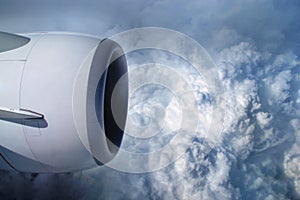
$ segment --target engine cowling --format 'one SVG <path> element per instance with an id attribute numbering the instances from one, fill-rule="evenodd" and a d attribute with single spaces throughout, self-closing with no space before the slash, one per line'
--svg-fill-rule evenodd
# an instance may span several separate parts
<path id="1" fill-rule="evenodd" d="M 85 169 L 104 164 L 112 160 L 117 153 L 122 141 L 127 114 L 128 98 L 128 84 L 126 59 L 120 46 L 112 40 L 106 39 L 102 40 L 94 37 L 70 33 L 39 33 L 19 35 L 0 33 L 0 45 L 0 169 L 13 169 L 25 172 L 67 172 Z M 111 102 L 113 92 L 117 94 L 118 98 L 114 100 L 118 107 L 118 124 L 114 119 Z M 123 83 L 117 88 L 113 87 L 122 78 Z"/>

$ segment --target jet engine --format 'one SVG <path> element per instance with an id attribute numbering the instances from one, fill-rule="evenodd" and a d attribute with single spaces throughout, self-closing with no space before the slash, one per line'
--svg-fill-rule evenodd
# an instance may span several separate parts
<path id="1" fill-rule="evenodd" d="M 81 34 L 52 32 L 24 34 L 17 35 L 8 33 L 0 32 L 0 169 L 13 170 L 24 172 L 47 173 L 70 172 L 95 167 L 109 162 L 115 157 L 122 142 L 127 115 L 128 99 L 128 83 L 126 59 L 120 46 L 115 42 L 109 39 L 101 39 Z M 113 112 L 113 105 L 117 105 L 117 111 Z M 116 115 L 119 120 L 114 120 Z M 116 97 L 112 102 L 112 96 Z"/>

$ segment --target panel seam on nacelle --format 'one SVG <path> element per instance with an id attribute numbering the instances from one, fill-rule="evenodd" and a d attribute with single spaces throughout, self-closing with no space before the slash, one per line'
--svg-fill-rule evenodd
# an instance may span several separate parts
<path id="1" fill-rule="evenodd" d="M 44 34 L 40 34 L 30 49 L 26 57 L 26 62 L 25 60 L 22 72 L 20 84 L 19 91 L 19 108 L 21 107 L 21 103 L 22 85 L 24 73 L 26 67 L 27 61 L 33 49 L 39 40 L 40 41 L 44 36 Z M 47 169 L 40 161 L 33 151 L 29 143 L 26 135 L 26 131 L 24 125 L 22 125 L 23 134 L 26 141 L 27 145 L 29 148 L 32 155 L 35 159 L 41 166 L 45 171 L 49 171 Z M 23 120 L 22 123 L 24 123 Z"/>
<path id="2" fill-rule="evenodd" d="M 85 58 L 80 65 L 80 66 L 76 75 L 75 82 L 74 80 L 73 87 L 73 92 L 72 97 L 73 95 L 72 102 L 72 107 L 74 108 L 74 95 L 76 88 L 76 86 L 80 73 L 82 73 L 82 69 L 86 63 L 89 59 L 91 56 L 91 63 L 89 64 L 92 64 L 92 61 L 97 48 L 98 47 L 102 40 L 100 42 L 95 45 L 95 46 Z M 90 149 L 89 143 L 87 144 L 84 143 L 83 140 L 84 139 L 79 136 L 81 130 L 79 129 L 75 119 L 76 119 L 76 114 L 74 109 L 72 115 L 74 115 L 73 116 L 76 133 L 76 135 L 75 137 L 79 140 L 82 145 L 86 150 L 87 151 L 91 154 L 91 158 L 92 156 L 92 152 L 88 149 Z M 87 80 L 88 82 L 88 77 Z M 87 95 L 86 93 L 85 95 Z M 87 94 L 87 91 L 86 92 Z M 89 146 L 86 146 L 87 145 Z"/>
<path id="3" fill-rule="evenodd" d="M 19 109 L 21 106 L 21 93 L 23 78 L 24 73 L 27 61 L 30 54 L 32 50 L 36 44 L 42 37 L 44 35 L 40 35 L 31 47 L 30 50 L 29 50 L 24 63 L 21 75 L 19 90 Z"/>

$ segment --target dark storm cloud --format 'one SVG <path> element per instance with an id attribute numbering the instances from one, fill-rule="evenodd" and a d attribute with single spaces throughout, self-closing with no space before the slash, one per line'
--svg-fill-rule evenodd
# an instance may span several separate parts
<path id="1" fill-rule="evenodd" d="M 0 198 L 3 199 L 75 199 L 82 198 L 86 189 L 80 182 L 75 181 L 72 174 L 57 174 L 53 175 L 43 174 L 31 174 L 12 172 L 0 171 Z"/>

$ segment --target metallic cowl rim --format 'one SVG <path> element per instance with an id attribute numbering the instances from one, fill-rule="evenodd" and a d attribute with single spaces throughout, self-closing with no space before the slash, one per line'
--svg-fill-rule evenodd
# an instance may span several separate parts
<path id="1" fill-rule="evenodd" d="M 85 105 L 85 114 L 80 116 L 87 116 L 83 121 L 79 115 L 76 124 L 81 123 L 85 123 L 85 130 L 78 131 L 80 135 L 85 134 L 85 136 L 81 136 L 86 147 L 93 156 L 97 164 L 101 165 L 108 162 L 114 158 L 118 151 L 122 141 L 126 122 L 128 105 L 128 80 L 126 59 L 120 46 L 116 42 L 104 38 L 93 52 L 82 67 L 83 72 L 80 72 L 81 75 L 85 73 L 86 93 L 85 100 L 82 100 L 82 103 L 77 103 L 81 106 Z M 82 95 L 78 98 L 80 95 L 80 91 L 77 91 L 77 95 L 75 94 L 74 100 L 78 99 L 82 99 Z M 85 71 L 88 69 L 84 65 L 90 65 L 89 71 Z M 114 109 L 118 109 L 116 113 L 113 112 Z M 118 97 L 113 99 L 113 96 Z M 113 108 L 114 105 L 118 108 Z M 121 81 L 122 83 L 117 83 Z"/>

